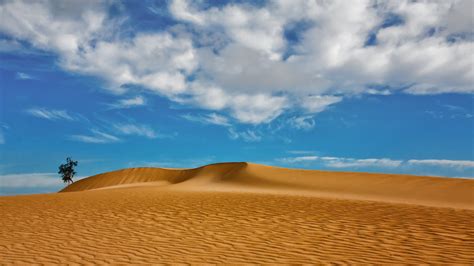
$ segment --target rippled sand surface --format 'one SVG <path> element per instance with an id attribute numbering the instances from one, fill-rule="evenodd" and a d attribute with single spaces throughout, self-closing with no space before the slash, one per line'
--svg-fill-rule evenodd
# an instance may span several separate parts
<path id="1" fill-rule="evenodd" d="M 306 197 L 246 193 L 196 192 L 158 192 L 152 188 L 130 188 L 124 189 L 0 198 L 1 225 L 0 251 L 2 263 L 146 263 L 169 262 L 220 263 L 297 263 L 312 262 L 391 263 L 395 262 L 474 263 L 473 249 L 474 243 L 474 211 L 363 201 L 325 199 Z"/>
<path id="2" fill-rule="evenodd" d="M 258 179 L 235 171 L 224 177 L 213 169 L 198 178 L 185 177 L 177 182 L 152 178 L 148 181 L 138 178 L 137 182 L 123 182 L 125 177 L 109 176 L 108 180 L 113 179 L 122 181 L 89 189 L 76 190 L 80 192 L 0 197 L 0 260 L 1 264 L 63 263 L 126 264 L 165 263 L 301 263 L 334 262 L 357 263 L 474 263 L 474 211 L 459 203 L 469 203 L 469 195 L 452 197 L 454 204 L 447 200 L 440 207 L 433 204 L 441 200 L 428 193 L 412 198 L 428 204 L 399 203 L 395 194 L 386 193 L 389 197 L 355 187 L 354 192 L 343 197 L 345 190 L 330 190 L 332 184 L 325 184 L 331 193 L 324 197 L 309 193 L 299 195 L 297 186 L 288 186 L 288 193 L 284 193 L 286 186 L 280 183 L 265 185 L 267 177 Z M 74 184 L 85 186 L 91 179 Z M 355 194 L 371 200 L 353 198 Z M 259 169 L 250 169 L 253 174 Z"/>

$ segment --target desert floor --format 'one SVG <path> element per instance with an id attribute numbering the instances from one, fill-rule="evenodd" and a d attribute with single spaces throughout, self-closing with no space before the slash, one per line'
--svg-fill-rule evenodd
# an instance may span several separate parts
<path id="1" fill-rule="evenodd" d="M 61 263 L 137 263 L 303 263 L 314 262 L 367 263 L 474 263 L 474 211 L 456 207 L 441 207 L 391 202 L 379 200 L 342 199 L 310 195 L 300 196 L 295 193 L 265 193 L 261 191 L 165 189 L 157 185 L 140 185 L 103 189 L 85 190 L 79 192 L 0 197 L 0 264 Z"/>

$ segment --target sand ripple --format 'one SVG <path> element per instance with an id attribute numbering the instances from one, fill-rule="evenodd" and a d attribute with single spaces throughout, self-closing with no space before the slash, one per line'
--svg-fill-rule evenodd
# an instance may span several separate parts
<path id="1" fill-rule="evenodd" d="M 325 199 L 310 197 L 244 193 L 164 191 L 151 187 L 143 187 L 41 195 L 0 197 L 0 260 L 1 264 L 60 263 L 91 263 L 98 264 L 137 263 L 249 263 L 295 263 L 318 262 L 361 263 L 474 263 L 474 211 L 366 201 Z"/>

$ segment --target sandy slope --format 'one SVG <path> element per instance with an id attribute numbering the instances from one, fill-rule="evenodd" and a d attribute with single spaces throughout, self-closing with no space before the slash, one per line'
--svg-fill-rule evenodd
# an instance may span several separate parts
<path id="1" fill-rule="evenodd" d="M 165 190 L 205 190 L 251 192 L 279 193 L 350 199 L 358 199 L 418 204 L 436 206 L 474 209 L 474 180 L 403 175 L 321 171 L 283 168 L 242 162 L 238 163 L 222 163 L 209 165 L 193 169 L 132 168 L 97 175 L 79 181 L 65 188 L 62 192 L 82 191 L 92 189 L 150 185 L 158 186 Z"/>
<path id="2" fill-rule="evenodd" d="M 293 263 L 316 262 L 369 263 L 474 263 L 474 211 L 469 209 L 472 205 L 473 182 L 469 180 L 355 173 L 342 173 L 296 170 L 241 163 L 228 163 L 211 165 L 195 169 L 179 170 L 144 168 L 128 169 L 95 176 L 77 182 L 63 190 L 80 192 L 4 197 L 0 197 L 0 264 L 59 263 L 110 263 L 115 264 L 132 263 L 139 264 L 165 262 L 218 263 Z"/>

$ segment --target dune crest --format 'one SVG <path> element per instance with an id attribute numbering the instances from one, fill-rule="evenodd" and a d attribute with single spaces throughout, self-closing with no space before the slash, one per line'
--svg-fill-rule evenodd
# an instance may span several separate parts
<path id="1" fill-rule="evenodd" d="M 338 172 L 282 168 L 243 162 L 235 162 L 233 163 L 218 163 L 190 169 L 140 168 L 130 168 L 100 174 L 77 181 L 59 192 L 65 192 L 145 186 L 150 186 L 166 190 L 178 190 L 201 191 L 205 190 L 250 192 L 271 194 L 278 193 L 325 197 L 382 201 L 468 209 L 474 209 L 474 180 L 391 174 L 384 174 L 349 172 Z"/>
<path id="2" fill-rule="evenodd" d="M 0 255 L 0 264 L 162 264 L 325 264 L 331 263 L 345 264 L 472 264 L 474 257 L 472 251 L 474 210 L 466 210 L 472 207 L 473 180 L 400 175 L 319 171 L 281 168 L 241 162 L 214 164 L 192 169 L 135 168 L 104 173 L 80 180 L 64 189 L 62 193 L 0 197 Z"/>

